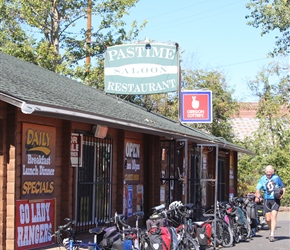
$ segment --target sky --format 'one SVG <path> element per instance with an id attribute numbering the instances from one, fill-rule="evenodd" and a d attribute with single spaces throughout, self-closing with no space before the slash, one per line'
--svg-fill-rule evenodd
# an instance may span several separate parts
<path id="1" fill-rule="evenodd" d="M 211 70 L 218 70 L 224 73 L 229 86 L 235 90 L 234 95 L 238 101 L 242 101 L 246 102 L 257 101 L 257 97 L 253 96 L 247 86 L 247 80 L 253 80 L 259 71 L 266 65 L 274 60 L 267 57 L 267 54 L 272 51 L 275 45 L 275 34 L 271 33 L 261 37 L 261 30 L 248 25 L 245 16 L 251 12 L 245 6 L 249 0 L 180 0 L 176 1 L 170 0 L 140 0 L 135 7 L 129 10 L 130 14 L 127 20 L 135 20 L 141 24 L 143 20 L 147 20 L 148 24 L 140 33 L 138 39 L 143 41 L 146 37 L 150 40 L 162 43 L 177 42 L 183 51 L 182 58 L 185 65 L 181 64 L 182 68 L 196 68 L 196 64 L 200 68 Z"/>

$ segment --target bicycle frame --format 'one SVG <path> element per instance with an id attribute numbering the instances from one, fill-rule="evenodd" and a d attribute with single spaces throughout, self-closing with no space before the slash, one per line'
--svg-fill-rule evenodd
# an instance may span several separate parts
<path id="1" fill-rule="evenodd" d="M 64 219 L 69 222 L 62 226 L 58 227 L 57 231 L 53 232 L 50 229 L 51 237 L 56 237 L 58 244 L 68 250 L 75 250 L 81 248 L 79 247 L 84 247 L 90 250 L 101 250 L 102 248 L 98 245 L 97 240 L 97 235 L 103 232 L 104 227 L 97 227 L 89 230 L 89 232 L 94 234 L 94 242 L 91 242 L 85 243 L 80 240 L 75 239 L 74 228 L 73 230 L 72 226 L 75 222 L 72 220 L 68 218 Z M 69 233 L 68 237 L 61 240 L 61 236 L 64 231 Z"/>
<path id="2" fill-rule="evenodd" d="M 132 213 L 134 214 L 132 215 L 136 217 L 135 226 L 135 228 L 132 228 L 128 225 L 122 220 L 123 214 L 119 214 L 115 213 L 115 215 L 114 220 L 117 227 L 122 234 L 122 239 L 125 240 L 126 240 L 126 232 L 129 233 L 131 232 L 136 233 L 136 237 L 133 239 L 132 244 L 132 249 L 140 250 L 140 229 L 138 225 L 138 220 L 144 216 L 144 212 L 140 211 L 139 212 Z M 122 230 L 118 224 L 119 222 L 122 226 Z"/>
<path id="3" fill-rule="evenodd" d="M 94 243 L 89 243 L 91 242 L 85 243 L 80 240 L 75 240 L 71 239 L 70 238 L 69 243 L 67 250 L 75 250 L 75 247 L 86 247 L 90 250 L 101 250 L 101 249 L 98 245 L 96 241 L 94 239 Z"/>

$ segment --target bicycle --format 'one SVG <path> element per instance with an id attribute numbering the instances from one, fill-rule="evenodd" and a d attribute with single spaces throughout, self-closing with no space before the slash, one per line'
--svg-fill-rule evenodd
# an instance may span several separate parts
<path id="1" fill-rule="evenodd" d="M 198 241 L 192 232 L 192 223 L 191 219 L 188 219 L 188 214 L 185 212 L 180 210 L 185 208 L 185 206 L 179 201 L 180 202 L 174 201 L 176 202 L 172 202 L 169 206 L 168 215 L 169 213 L 168 219 L 176 229 L 177 234 L 178 238 L 178 249 L 181 250 L 198 250 L 200 249 Z"/>
<path id="2" fill-rule="evenodd" d="M 104 231 L 104 227 L 97 227 L 89 230 L 90 233 L 94 234 L 94 242 L 91 242 L 85 243 L 80 240 L 76 239 L 75 235 L 75 231 L 73 228 L 74 223 L 75 225 L 75 221 L 69 218 L 65 218 L 66 223 L 67 224 L 58 226 L 58 228 L 54 233 L 50 228 L 49 232 L 51 236 L 52 237 L 56 237 L 56 240 L 59 246 L 64 248 L 68 250 L 78 250 L 82 247 L 88 248 L 90 250 L 102 250 L 102 248 L 98 245 L 97 240 L 97 236 L 103 232 Z M 65 237 L 63 240 L 62 237 L 63 232 L 67 232 L 69 237 Z"/>
<path id="3" fill-rule="evenodd" d="M 221 245 L 224 247 L 231 247 L 233 244 L 233 234 L 232 230 L 230 226 L 226 221 L 223 215 L 223 211 L 220 211 L 220 207 L 218 202 L 217 206 L 216 215 L 214 214 L 212 209 L 206 211 L 203 215 L 206 219 L 203 221 L 192 221 L 194 232 L 200 243 L 200 246 L 213 246 L 215 247 Z M 200 234 L 203 234 L 203 238 L 200 237 Z"/>
<path id="4" fill-rule="evenodd" d="M 245 241 L 251 238 L 251 231 L 252 233 L 251 226 L 251 220 L 248 215 L 246 209 L 246 204 L 244 203 L 245 199 L 241 197 L 234 197 L 231 202 L 231 207 L 229 207 L 227 211 L 234 224 L 234 228 L 236 228 L 236 231 L 239 237 L 235 237 L 236 239 L 237 244 L 240 240 Z"/>
<path id="5" fill-rule="evenodd" d="M 136 227 L 132 227 L 126 223 L 125 224 L 124 218 L 126 217 L 122 214 L 119 214 L 115 213 L 114 220 L 115 224 L 119 231 L 122 236 L 122 242 L 131 241 L 130 249 L 135 250 L 145 249 L 145 244 L 146 242 L 148 246 L 148 240 L 150 240 L 146 238 L 146 234 L 144 234 L 139 226 L 139 219 L 142 219 L 144 215 L 144 212 L 140 211 L 136 212 L 132 213 L 134 214 L 132 215 L 136 217 L 135 226 Z M 119 224 L 121 224 L 121 228 Z"/>
<path id="6" fill-rule="evenodd" d="M 157 231 L 158 232 L 163 228 L 167 228 L 170 233 L 170 243 L 171 247 L 168 246 L 167 242 L 163 241 L 162 243 L 164 247 L 164 249 L 168 248 L 173 249 L 185 250 L 186 249 L 194 250 L 198 250 L 199 248 L 198 242 L 194 239 L 190 233 L 191 224 L 187 220 L 187 215 L 180 210 L 185 206 L 179 201 L 175 201 L 170 204 L 167 210 L 164 204 L 154 207 L 154 211 L 147 222 L 147 230 L 149 230 L 149 234 L 153 229 L 153 233 Z"/>

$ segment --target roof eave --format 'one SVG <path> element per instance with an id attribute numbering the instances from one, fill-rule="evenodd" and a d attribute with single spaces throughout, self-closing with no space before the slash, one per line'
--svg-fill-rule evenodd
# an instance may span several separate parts
<path id="1" fill-rule="evenodd" d="M 23 100 L 8 95 L 0 92 L 1 101 L 2 100 L 8 103 L 21 109 L 22 113 L 27 114 L 38 114 L 46 116 L 54 117 L 65 118 L 72 120 L 83 122 L 97 123 L 102 125 L 109 124 L 116 128 L 126 128 L 130 127 L 132 130 L 139 131 L 146 131 L 146 133 L 161 136 L 167 137 L 173 139 L 183 139 L 194 140 L 198 144 L 207 143 L 216 144 L 220 146 L 221 148 L 225 148 L 248 154 L 254 154 L 250 151 L 242 148 L 226 145 L 226 143 L 220 142 L 217 137 L 217 140 L 211 140 L 200 137 L 192 136 L 187 134 L 179 133 L 162 129 L 158 129 L 153 127 L 148 124 L 148 126 L 141 124 L 130 122 L 124 120 L 112 119 L 112 118 L 89 113 L 83 112 L 76 110 L 72 110 L 57 108 L 59 107 L 46 106 L 42 104 L 28 103 Z"/>

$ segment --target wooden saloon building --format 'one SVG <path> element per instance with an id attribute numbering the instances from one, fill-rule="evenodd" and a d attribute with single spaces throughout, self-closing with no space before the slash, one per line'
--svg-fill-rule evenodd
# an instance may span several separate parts
<path id="1" fill-rule="evenodd" d="M 142 210 L 149 216 L 153 206 L 178 200 L 188 203 L 193 203 L 197 208 L 206 208 L 214 203 L 215 196 L 220 200 L 227 200 L 230 195 L 236 195 L 237 172 L 237 152 L 252 153 L 245 149 L 203 132 L 189 127 L 154 113 L 83 84 L 0 52 L 0 183 L 1 188 L 0 199 L 0 249 L 36 249 L 53 243 L 47 232 L 49 228 L 53 228 L 62 223 L 65 217 L 75 218 L 77 231 L 86 231 L 97 223 L 111 217 L 115 212 L 124 213 L 130 218 L 135 211 Z"/>

